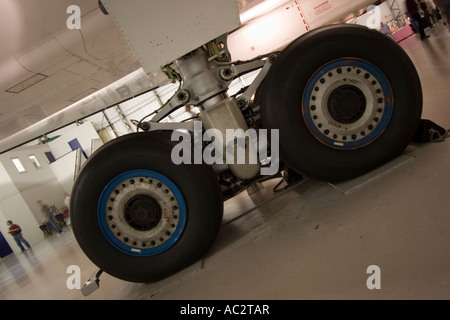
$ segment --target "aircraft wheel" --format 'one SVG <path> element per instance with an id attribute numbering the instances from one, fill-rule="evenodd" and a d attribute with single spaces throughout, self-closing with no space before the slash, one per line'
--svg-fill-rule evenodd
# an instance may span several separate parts
<path id="1" fill-rule="evenodd" d="M 290 44 L 278 57 L 265 80 L 260 100 L 263 124 L 267 129 L 280 129 L 280 156 L 289 166 L 305 176 L 331 182 L 347 180 L 368 172 L 401 154 L 411 141 L 420 121 L 422 109 L 422 93 L 420 80 L 413 63 L 400 46 L 391 39 L 377 31 L 354 25 L 333 25 L 311 31 Z"/>
<path id="2" fill-rule="evenodd" d="M 118 138 L 104 146 L 91 156 L 84 166 L 74 185 L 71 200 L 71 218 L 74 234 L 80 246 L 90 260 L 107 273 L 124 280 L 134 282 L 154 282 L 170 275 L 193 263 L 202 256 L 216 237 L 223 215 L 223 204 L 221 190 L 216 176 L 212 168 L 206 165 L 174 165 L 171 159 L 171 151 L 174 145 L 169 136 L 158 132 L 132 134 Z"/>

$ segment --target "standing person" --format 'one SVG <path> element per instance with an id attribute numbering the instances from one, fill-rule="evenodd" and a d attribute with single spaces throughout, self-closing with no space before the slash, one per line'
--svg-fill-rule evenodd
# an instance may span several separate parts
<path id="1" fill-rule="evenodd" d="M 65 219 L 65 222 L 68 226 L 70 223 L 70 195 L 67 193 L 63 193 L 64 203 L 65 206 L 63 214 Z"/>
<path id="2" fill-rule="evenodd" d="M 433 25 L 430 18 L 431 18 L 431 12 L 430 12 L 428 4 L 424 1 L 426 0 L 419 0 L 419 4 L 420 8 L 423 12 L 424 16 L 423 18 L 427 27 L 433 28 Z"/>
<path id="3" fill-rule="evenodd" d="M 48 205 L 44 204 L 42 200 L 38 200 L 37 203 L 40 206 L 42 215 L 42 220 L 41 222 L 49 227 L 54 229 L 57 230 L 58 234 L 62 233 L 62 230 L 55 221 L 53 216 Z"/>
<path id="4" fill-rule="evenodd" d="M 17 224 L 13 224 L 12 220 L 8 220 L 6 224 L 9 228 L 9 232 L 13 237 L 17 244 L 21 250 L 23 252 L 31 248 L 30 244 L 23 237 L 21 228 Z M 22 244 L 23 242 L 27 248 L 26 250 Z"/>
<path id="5" fill-rule="evenodd" d="M 407 17 L 410 23 L 411 28 L 412 28 L 414 33 L 418 33 L 419 31 L 419 23 L 413 18 L 412 17 L 409 13 L 407 13 Z"/>
<path id="6" fill-rule="evenodd" d="M 450 0 L 434 0 L 434 2 L 435 4 L 442 13 L 445 19 L 444 20 L 444 24 L 449 24 L 450 22 Z"/>
<path id="7" fill-rule="evenodd" d="M 69 210 L 70 206 L 70 195 L 68 193 L 64 193 L 63 195 L 65 207 L 66 206 Z"/>
<path id="8" fill-rule="evenodd" d="M 382 22 L 380 22 L 380 32 L 388 36 L 395 41 L 395 40 L 390 31 L 390 27 L 386 24 L 385 24 Z"/>
<path id="9" fill-rule="evenodd" d="M 417 0 L 406 0 L 406 4 L 407 10 L 411 17 L 416 21 L 419 28 L 418 33 L 419 31 L 421 40 L 423 40 L 429 38 L 429 36 L 425 34 L 424 25 L 420 13 L 419 4 L 415 1 Z"/>

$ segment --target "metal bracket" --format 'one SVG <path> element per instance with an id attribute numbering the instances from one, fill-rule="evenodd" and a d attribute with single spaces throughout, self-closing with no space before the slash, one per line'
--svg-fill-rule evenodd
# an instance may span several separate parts
<path id="1" fill-rule="evenodd" d="M 244 93 L 238 96 L 236 100 L 237 100 L 238 105 L 241 109 L 244 108 L 249 105 L 249 103 L 252 97 L 256 92 L 256 91 L 263 81 L 272 65 L 276 54 L 274 54 L 269 57 L 265 62 L 263 61 L 259 61 L 258 59 L 258 62 L 264 62 L 262 69 L 258 75 L 251 84 L 245 91 Z"/>
<path id="2" fill-rule="evenodd" d="M 99 278 L 100 276 L 103 272 L 104 271 L 100 269 L 86 281 L 81 289 L 80 289 L 83 295 L 86 296 L 90 295 L 92 293 L 99 288 L 99 284 L 100 280 Z"/>
<path id="3" fill-rule="evenodd" d="M 172 112 L 186 104 L 198 105 L 221 92 L 226 90 L 232 81 L 243 74 L 262 68 L 261 72 L 258 75 L 247 90 L 238 98 L 238 104 L 241 108 L 247 106 L 251 98 L 267 74 L 277 54 L 276 52 L 268 57 L 266 60 L 258 59 L 234 65 L 232 63 L 228 64 L 224 64 L 222 68 L 219 66 L 214 69 L 217 74 L 217 79 L 222 79 L 221 86 L 215 90 L 204 96 L 196 96 L 190 92 L 190 81 L 183 83 L 182 87 L 177 92 L 158 112 L 151 120 L 151 123 L 158 122 L 167 116 Z M 232 74 L 229 78 L 229 80 L 219 74 L 224 71 L 224 67 L 231 70 Z M 245 101 L 245 106 L 240 106 L 239 101 Z M 211 69 L 206 72 L 213 72 Z"/>
<path id="4" fill-rule="evenodd" d="M 230 56 L 228 48 L 227 40 L 228 38 L 228 33 L 225 33 L 211 42 L 211 43 L 214 47 L 216 54 L 208 59 L 208 61 L 216 60 L 221 61 L 226 61 Z M 219 45 L 222 45 L 222 48 L 219 48 Z"/>
<path id="5" fill-rule="evenodd" d="M 182 129 L 190 131 L 194 131 L 194 121 L 178 122 L 174 123 L 174 122 L 169 123 L 165 122 L 161 123 L 161 122 L 148 121 L 150 122 L 144 122 L 141 124 L 141 128 L 145 131 L 151 131 L 166 130 L 170 131 L 174 130 L 178 130 Z"/>
<path id="6" fill-rule="evenodd" d="M 177 94 L 169 100 L 164 106 L 164 107 L 160 109 L 152 119 L 152 122 L 156 122 L 161 120 L 167 116 L 173 111 L 177 109 L 183 105 L 178 101 Z M 181 90 L 177 92 L 177 93 L 181 91 Z"/>

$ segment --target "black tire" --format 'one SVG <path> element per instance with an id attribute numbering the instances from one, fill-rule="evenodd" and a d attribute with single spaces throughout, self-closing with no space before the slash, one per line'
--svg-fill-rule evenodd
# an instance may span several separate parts
<path id="1" fill-rule="evenodd" d="M 177 272 L 198 260 L 205 252 L 214 240 L 218 232 L 223 215 L 223 204 L 221 191 L 215 172 L 208 165 L 175 165 L 171 159 L 171 150 L 176 143 L 170 141 L 170 135 L 152 132 L 132 134 L 118 138 L 104 146 L 91 156 L 84 166 L 75 183 L 71 199 L 71 222 L 76 239 L 87 257 L 103 270 L 115 277 L 132 282 L 155 282 Z"/>
<path id="2" fill-rule="evenodd" d="M 377 31 L 354 25 L 334 25 L 320 28 L 307 33 L 290 44 L 280 55 L 274 63 L 263 84 L 261 97 L 262 123 L 268 129 L 280 129 L 280 157 L 288 165 L 298 172 L 311 178 L 331 182 L 344 181 L 368 172 L 400 155 L 411 141 L 420 121 L 422 109 L 422 91 L 419 76 L 411 60 L 399 45 L 391 39 Z"/>

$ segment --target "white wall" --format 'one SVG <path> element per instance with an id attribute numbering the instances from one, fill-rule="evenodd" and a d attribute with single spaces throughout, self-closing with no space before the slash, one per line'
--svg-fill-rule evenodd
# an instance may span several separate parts
<path id="1" fill-rule="evenodd" d="M 63 190 L 69 194 L 71 194 L 73 185 L 74 183 L 75 167 L 77 155 L 77 151 L 73 151 L 60 158 L 56 161 L 50 164 L 50 167 L 60 183 Z"/>
<path id="2" fill-rule="evenodd" d="M 37 200 L 41 200 L 50 205 L 54 204 L 58 208 L 62 207 L 64 203 L 62 195 L 64 190 L 51 168 L 45 153 L 51 151 L 48 145 L 38 145 L 18 148 L 4 154 L 0 155 L 0 161 L 6 171 L 6 176 L 11 182 L 31 211 L 36 221 L 40 223 L 41 217 L 40 207 L 36 204 Z M 12 162 L 10 158 L 19 158 L 27 171 L 19 173 Z M 42 167 L 36 169 L 28 157 L 28 156 L 35 155 Z M 3 208 L 0 204 L 2 210 Z"/>
<path id="3" fill-rule="evenodd" d="M 91 122 L 87 121 L 83 124 L 73 128 L 69 131 L 64 133 L 58 138 L 48 143 L 50 149 L 56 160 L 54 163 L 50 164 L 50 167 L 65 192 L 71 194 L 74 182 L 75 170 L 77 159 L 77 152 L 72 150 L 69 144 L 70 141 L 77 139 L 88 158 L 94 151 L 100 147 L 103 143 Z M 80 153 L 80 164 L 81 166 L 87 159 Z"/>
<path id="4" fill-rule="evenodd" d="M 19 253 L 20 249 L 8 232 L 8 228 L 6 225 L 6 221 L 11 220 L 22 227 L 24 238 L 33 246 L 44 239 L 42 231 L 39 229 L 39 225 L 30 209 L 13 182 L 4 166 L 0 163 L 0 229 L 13 251 Z"/>
<path id="5" fill-rule="evenodd" d="M 21 147 L 0 155 L 0 229 L 10 245 L 16 253 L 20 251 L 12 238 L 8 233 L 6 221 L 11 220 L 22 227 L 26 239 L 33 245 L 43 239 L 43 234 L 39 227 L 41 219 L 41 211 L 36 202 L 40 200 L 49 205 L 54 205 L 59 209 L 64 206 L 63 192 L 71 193 L 73 184 L 76 158 L 76 152 L 72 151 L 68 142 L 76 138 L 89 157 L 91 153 L 91 144 L 93 140 L 97 140 L 96 149 L 98 146 L 99 136 L 90 122 L 86 122 L 48 144 L 42 145 Z M 26 171 L 19 173 L 13 163 L 11 158 L 19 158 Z M 39 169 L 35 167 L 29 158 L 30 155 L 35 155 L 40 165 Z M 44 153 L 51 152 L 57 161 L 51 164 Z"/>
<path id="6" fill-rule="evenodd" d="M 62 157 L 67 154 L 72 152 L 72 150 L 68 143 L 74 139 L 78 139 L 78 140 L 88 157 L 91 155 L 91 150 L 92 140 L 100 139 L 100 138 L 92 124 L 92 123 L 87 121 L 83 124 L 79 126 L 64 134 L 58 138 L 48 143 L 49 146 L 55 158 L 58 159 Z"/>

